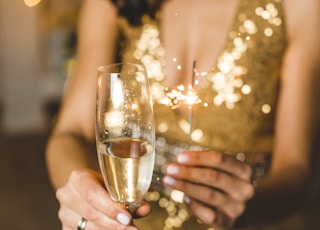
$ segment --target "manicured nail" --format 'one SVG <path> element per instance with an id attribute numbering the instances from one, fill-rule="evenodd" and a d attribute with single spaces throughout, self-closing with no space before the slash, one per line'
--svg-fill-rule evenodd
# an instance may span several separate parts
<path id="1" fill-rule="evenodd" d="M 130 219 L 127 215 L 120 213 L 117 215 L 117 219 L 121 224 L 126 225 L 128 225 L 130 223 Z"/>
<path id="2" fill-rule="evenodd" d="M 184 203 L 189 204 L 191 200 L 190 199 L 189 197 L 185 195 L 183 198 Z"/>
<path id="3" fill-rule="evenodd" d="M 176 184 L 176 180 L 174 178 L 167 176 L 165 176 L 163 180 L 164 180 L 164 183 L 172 186 Z"/>
<path id="4" fill-rule="evenodd" d="M 189 161 L 189 156 L 185 155 L 178 155 L 177 161 L 180 163 L 185 163 Z"/>
<path id="5" fill-rule="evenodd" d="M 177 166 L 173 165 L 169 165 L 166 170 L 168 174 L 173 174 L 174 175 L 178 173 L 179 173 L 179 168 Z"/>

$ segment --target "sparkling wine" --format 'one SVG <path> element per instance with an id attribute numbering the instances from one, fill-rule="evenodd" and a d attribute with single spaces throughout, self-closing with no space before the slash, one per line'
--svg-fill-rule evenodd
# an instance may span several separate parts
<path id="1" fill-rule="evenodd" d="M 149 143 L 142 140 L 130 138 L 116 138 L 114 139 L 107 139 L 102 142 L 98 142 L 97 148 L 100 167 L 108 190 L 112 198 L 117 202 L 122 203 L 127 207 L 138 205 L 149 188 L 151 182 L 154 164 L 154 147 Z"/>

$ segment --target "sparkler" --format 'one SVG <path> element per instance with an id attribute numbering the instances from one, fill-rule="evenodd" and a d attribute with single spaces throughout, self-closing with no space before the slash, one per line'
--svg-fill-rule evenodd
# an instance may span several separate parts
<path id="1" fill-rule="evenodd" d="M 189 136 L 191 139 L 192 129 L 193 113 L 193 103 L 191 104 L 189 104 L 189 121 L 190 127 L 188 128 L 190 128 L 189 132 Z M 193 91 L 194 89 L 194 84 L 195 72 L 196 62 L 194 59 L 193 64 L 192 73 L 191 88 Z"/>
<path id="2" fill-rule="evenodd" d="M 191 84 L 188 85 L 187 89 L 182 85 L 178 85 L 175 89 L 169 90 L 168 86 L 165 89 L 165 93 L 166 93 L 165 97 L 160 100 L 160 103 L 165 104 L 163 105 L 171 106 L 172 110 L 177 108 L 182 104 L 188 105 L 189 113 L 189 121 L 190 127 L 189 134 L 191 137 L 192 131 L 193 109 L 193 105 L 196 104 L 201 103 L 201 101 L 195 89 L 194 88 L 195 81 L 196 65 L 196 61 L 193 61 L 192 75 Z"/>

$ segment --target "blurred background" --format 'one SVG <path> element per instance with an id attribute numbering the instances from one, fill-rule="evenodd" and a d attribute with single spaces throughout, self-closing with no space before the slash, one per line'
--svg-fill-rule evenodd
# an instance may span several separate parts
<path id="1" fill-rule="evenodd" d="M 0 229 L 9 230 L 52 230 L 61 229 L 57 216 L 58 204 L 53 190 L 48 179 L 44 158 L 45 145 L 56 114 L 59 108 L 59 102 L 63 93 L 64 83 L 69 74 L 72 67 L 75 42 L 75 26 L 81 0 L 0 0 L 0 152 L 1 156 L 0 165 Z M 309 202 L 302 211 L 288 220 L 291 229 L 301 229 L 295 227 L 297 223 L 304 223 L 307 229 L 320 229 L 320 203 L 318 183 L 315 188 Z"/>
<path id="2" fill-rule="evenodd" d="M 0 0 L 0 157 L 0 230 L 54 230 L 61 229 L 57 216 L 58 204 L 53 190 L 49 182 L 44 160 L 44 152 L 47 138 L 59 106 L 60 99 L 63 92 L 64 83 L 73 60 L 75 40 L 74 32 L 79 7 L 81 0 Z"/>

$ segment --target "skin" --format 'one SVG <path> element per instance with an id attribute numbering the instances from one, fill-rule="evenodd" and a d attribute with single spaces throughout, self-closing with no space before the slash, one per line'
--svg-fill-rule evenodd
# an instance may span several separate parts
<path id="1" fill-rule="evenodd" d="M 190 210 L 205 223 L 217 228 L 229 228 L 235 224 L 247 226 L 273 222 L 289 214 L 291 210 L 298 208 L 307 192 L 311 176 L 311 159 L 318 127 L 317 118 L 320 106 L 313 98 L 318 98 L 319 78 L 320 2 L 316 0 L 285 0 L 284 4 L 286 17 L 288 44 L 284 58 L 281 79 L 281 88 L 277 113 L 275 140 L 273 155 L 273 163 L 269 174 L 255 190 L 250 182 L 251 170 L 249 166 L 219 152 L 212 151 L 202 152 L 187 151 L 180 154 L 177 162 L 167 166 L 167 176 L 163 179 L 166 186 L 181 190 L 186 194 L 185 200 Z M 111 2 L 98 0 L 84 0 L 78 31 L 77 64 L 72 77 L 68 80 L 62 106 L 49 142 L 46 153 L 48 169 L 60 206 L 59 215 L 63 230 L 76 229 L 78 222 L 82 216 L 89 220 L 85 230 L 100 229 L 136 229 L 131 219 L 145 216 L 151 211 L 149 203 L 142 204 L 133 215 L 111 200 L 105 189 L 98 167 L 94 141 L 95 99 L 97 66 L 113 63 L 118 33 L 116 26 L 117 12 Z M 184 66 L 196 59 L 199 71 L 206 70 L 211 64 L 224 44 L 224 40 L 231 25 L 238 2 L 236 0 L 228 1 L 209 0 L 195 1 L 172 0 L 165 3 L 163 10 L 163 38 L 168 60 L 175 56 Z M 169 65 L 167 71 L 172 78 L 168 79 L 168 84 L 172 86 L 190 81 L 190 70 L 180 75 L 175 72 L 174 67 Z M 183 7 L 182 12 L 188 12 L 193 8 L 193 17 L 186 17 L 184 13 L 174 24 L 170 18 L 177 7 Z M 192 30 L 176 30 L 185 22 L 192 25 Z M 120 224 L 119 213 L 128 216 L 128 224 Z M 184 32 L 185 42 L 176 42 L 179 34 Z M 207 9 L 211 9 L 209 16 L 203 18 Z M 210 24 L 212 30 L 205 30 L 205 25 Z M 202 17 L 201 24 L 193 18 Z M 198 36 L 205 33 L 207 36 Z"/>

